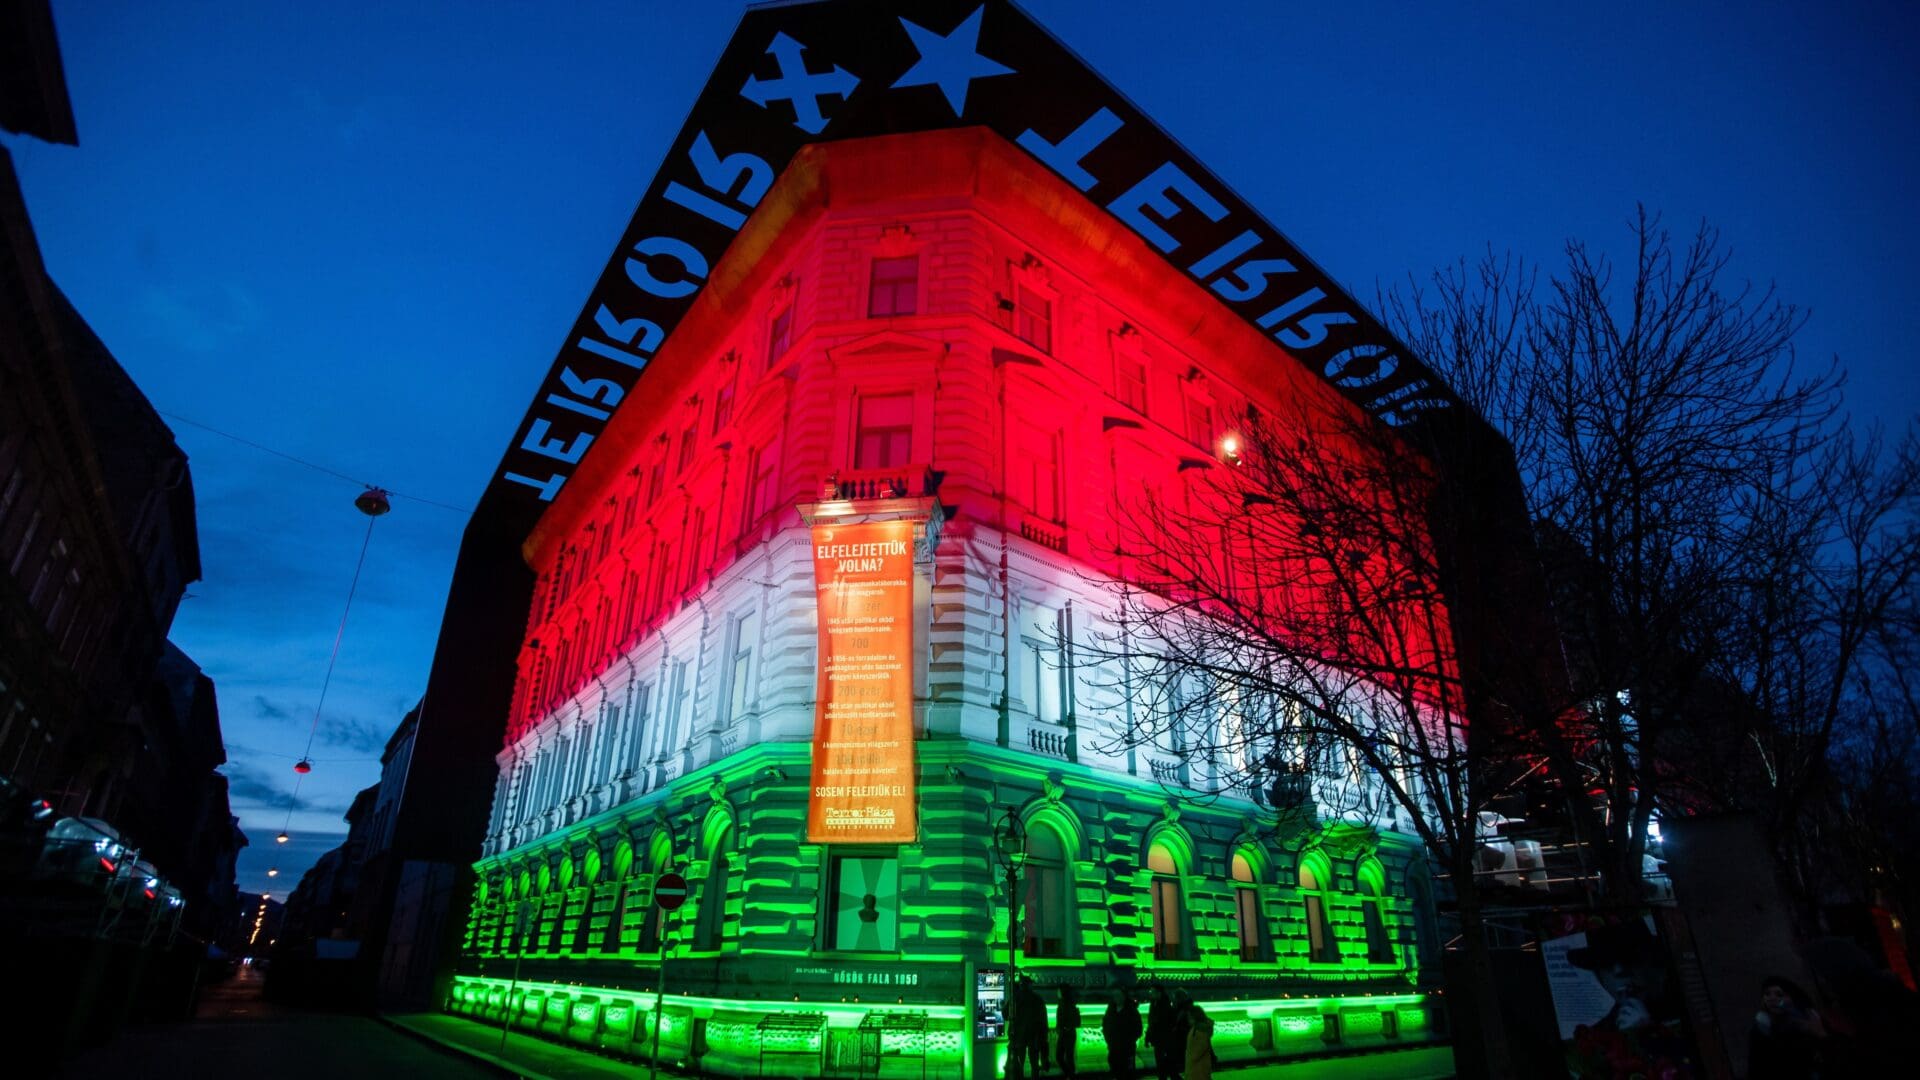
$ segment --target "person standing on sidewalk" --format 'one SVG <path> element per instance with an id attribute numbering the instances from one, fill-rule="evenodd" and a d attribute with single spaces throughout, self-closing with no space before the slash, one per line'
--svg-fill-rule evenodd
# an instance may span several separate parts
<path id="1" fill-rule="evenodd" d="M 1063 1076 L 1068 1080 L 1074 1080 L 1076 1073 L 1076 1058 L 1078 1031 L 1081 1025 L 1081 1018 L 1077 1003 L 1077 994 L 1073 986 L 1062 986 L 1060 993 L 1060 999 L 1055 1018 L 1056 1037 L 1055 1058 Z"/>
<path id="2" fill-rule="evenodd" d="M 1030 1074 L 1034 1080 L 1044 1076 L 1049 1052 L 1047 1007 L 1031 977 L 1022 977 L 1021 988 L 1020 1011 L 1027 1018 L 1023 1025 L 1025 1041 L 1021 1048 L 1027 1056 Z"/>
<path id="3" fill-rule="evenodd" d="M 1137 1002 L 1129 991 L 1116 991 L 1112 1003 L 1103 1016 L 1101 1027 L 1106 1046 L 1109 1069 L 1115 1080 L 1134 1080 L 1137 1055 L 1137 1045 L 1142 1033 L 1142 1024 Z"/>
<path id="4" fill-rule="evenodd" d="M 1025 1080 L 1026 1048 L 1029 1040 L 1028 1029 L 1031 1024 L 1032 1011 L 1025 1000 L 1024 989 L 1024 980 L 1016 980 L 1007 990 L 1005 1005 L 1005 1024 L 1006 1052 L 1004 1070 L 1005 1080 Z"/>
<path id="5" fill-rule="evenodd" d="M 1177 1080 L 1183 1046 L 1176 1051 L 1175 1009 L 1163 984 L 1154 986 L 1150 1000 L 1146 1028 L 1146 1039 L 1152 1052 L 1157 1080 Z"/>

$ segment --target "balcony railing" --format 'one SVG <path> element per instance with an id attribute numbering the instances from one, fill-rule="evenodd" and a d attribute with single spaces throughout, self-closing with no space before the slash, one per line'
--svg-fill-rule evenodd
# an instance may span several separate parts
<path id="1" fill-rule="evenodd" d="M 822 497 L 836 500 L 859 501 L 925 497 L 934 494 L 936 486 L 931 469 L 923 464 L 911 464 L 897 467 L 843 470 L 827 478 L 823 484 Z"/>
<path id="2" fill-rule="evenodd" d="M 1035 543 L 1064 554 L 1067 548 L 1067 537 L 1064 529 L 1056 524 L 1030 516 L 1023 517 L 1020 526 L 1020 534 L 1025 538 Z"/>
<path id="3" fill-rule="evenodd" d="M 1037 726 L 1028 728 L 1028 738 L 1029 748 L 1036 753 L 1064 760 L 1070 757 L 1070 735 L 1067 731 L 1049 729 Z"/>
<path id="4" fill-rule="evenodd" d="M 1173 760 L 1149 759 L 1148 763 L 1151 776 L 1157 782 L 1168 785 L 1184 785 L 1184 779 L 1181 774 L 1182 770 L 1180 762 Z"/>

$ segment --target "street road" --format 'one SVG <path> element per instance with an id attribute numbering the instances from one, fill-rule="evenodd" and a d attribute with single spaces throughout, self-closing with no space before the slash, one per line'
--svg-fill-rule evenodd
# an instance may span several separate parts
<path id="1" fill-rule="evenodd" d="M 434 1047 L 363 1016 L 292 1010 L 265 1001 L 260 997 L 261 973 L 249 967 L 233 980 L 204 991 L 196 1019 L 190 1022 L 135 1025 L 122 1030 L 110 1044 L 90 1050 L 68 1062 L 58 1076 L 76 1078 L 270 1078 L 274 1080 L 341 1080 L 345 1078 L 404 1078 L 408 1080 L 466 1080 L 499 1075 L 483 1066 Z"/>

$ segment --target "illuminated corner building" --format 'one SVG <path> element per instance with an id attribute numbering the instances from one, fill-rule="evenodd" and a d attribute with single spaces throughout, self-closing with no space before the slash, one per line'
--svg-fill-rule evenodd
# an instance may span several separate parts
<path id="1" fill-rule="evenodd" d="M 645 1054 L 652 986 L 664 951 L 672 1056 L 700 1048 L 709 1071 L 755 1072 L 767 1009 L 825 1014 L 829 1062 L 868 1016 L 906 1008 L 928 1014 L 936 1056 L 959 1055 L 970 970 L 1006 966 L 1004 894 L 992 836 L 1003 807 L 1016 807 L 1026 835 L 1022 971 L 1084 989 L 1096 1015 L 1105 989 L 1155 980 L 1186 987 L 1219 1017 L 1223 1058 L 1427 1039 L 1415 849 L 1393 830 L 1345 823 L 1281 842 L 1277 816 L 1234 796 L 1191 804 L 1167 791 L 1203 781 L 1177 753 L 1100 751 L 1108 725 L 1140 705 L 1067 662 L 1063 647 L 1102 616 L 1100 534 L 1117 500 L 1211 456 L 1229 417 L 1278 393 L 1329 394 L 1301 374 L 1275 382 L 1264 343 L 1190 284 L 1154 267 L 1139 239 L 992 132 L 965 129 L 814 145 L 790 165 L 646 376 L 540 522 L 525 550 L 538 576 L 497 793 L 454 1007 L 497 1016 L 517 956 L 528 1018 L 549 1033 Z M 829 522 L 835 501 L 845 513 L 916 516 L 911 609 L 912 743 L 893 752 L 917 798 L 918 838 L 888 845 L 808 843 L 809 775 L 816 734 L 817 614 L 812 538 L 800 509 Z M 649 885 L 670 867 L 694 883 L 690 905 L 661 926 Z"/>
<path id="2" fill-rule="evenodd" d="M 1024 839 L 1016 962 L 1053 1004 L 1064 984 L 1082 989 L 1084 1062 L 1098 1062 L 1099 1017 L 1114 987 L 1184 988 L 1216 1018 L 1215 1049 L 1228 1061 L 1398 1047 L 1410 1065 L 1440 1037 L 1432 902 L 1419 850 L 1396 822 L 1273 812 L 1251 791 L 1224 790 L 1178 745 L 1112 750 L 1110 734 L 1152 704 L 1069 654 L 1108 620 L 1109 542 L 1120 507 L 1219 467 L 1234 417 L 1306 403 L 1363 413 L 1430 446 L 1490 437 L 1430 374 L 1305 257 L 1054 40 L 1008 3 L 780 4 L 749 9 L 516 434 L 463 544 L 396 834 L 401 859 L 445 862 L 470 826 L 477 857 L 458 960 L 439 1006 L 640 1059 L 660 1032 L 661 1057 L 720 1074 L 816 1074 L 871 1066 L 868 1051 L 987 1076 L 1004 1048 L 981 988 L 1008 968 L 1009 905 L 997 839 L 1010 814 Z M 1474 535 L 1452 541 L 1481 560 L 1457 595 L 1476 610 L 1509 611 L 1497 545 Z M 454 821 L 476 769 L 495 776 L 485 829 Z M 668 916 L 654 904 L 656 880 L 672 871 L 691 883 L 689 903 Z M 1510 494 L 1482 476 L 1452 496 L 1472 509 Z M 422 985 L 417 959 L 384 973 L 389 985 Z M 428 908 L 396 904 L 395 925 L 429 926 Z"/>

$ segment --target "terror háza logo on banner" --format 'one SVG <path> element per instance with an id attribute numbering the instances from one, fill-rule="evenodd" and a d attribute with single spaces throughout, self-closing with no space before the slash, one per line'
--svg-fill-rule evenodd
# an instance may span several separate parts
<path id="1" fill-rule="evenodd" d="M 916 838 L 913 729 L 913 645 L 914 521 L 815 526 L 812 532 L 819 619 L 819 653 L 815 726 L 807 832 L 809 842 L 913 842 Z"/>
<path id="2" fill-rule="evenodd" d="M 490 495 L 525 513 L 551 501 L 701 291 L 734 237 L 800 148 L 811 142 L 975 125 L 990 128 L 1031 155 L 1142 238 L 1172 265 L 1380 420 L 1397 427 L 1455 407 L 1452 394 L 1309 259 L 1052 36 L 1004 0 L 830 0 L 752 10 L 744 16 L 516 433 Z"/>

